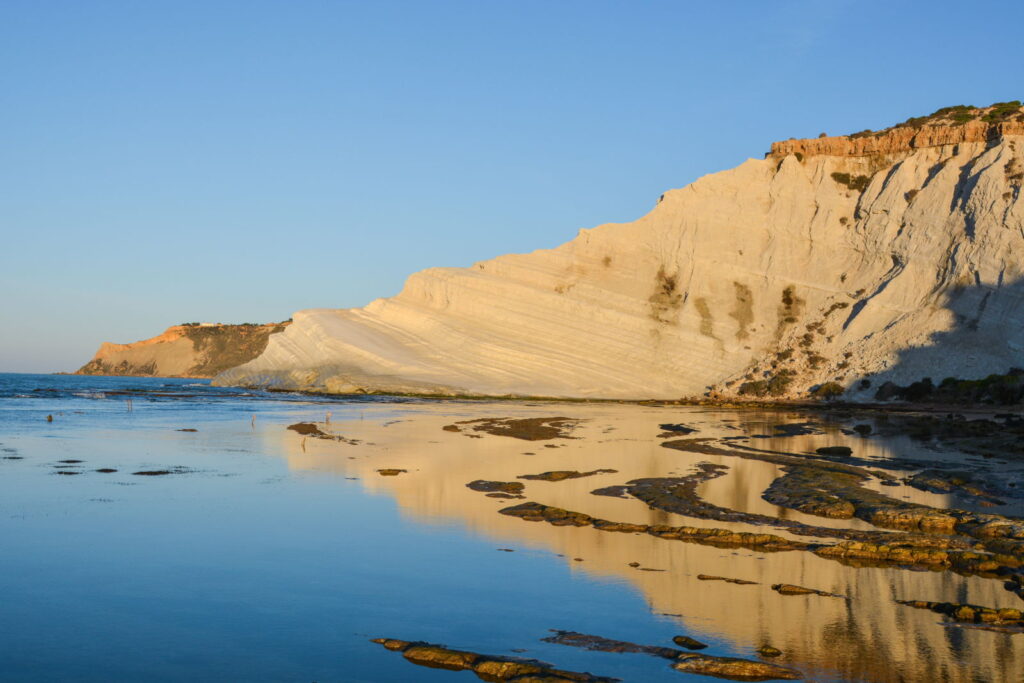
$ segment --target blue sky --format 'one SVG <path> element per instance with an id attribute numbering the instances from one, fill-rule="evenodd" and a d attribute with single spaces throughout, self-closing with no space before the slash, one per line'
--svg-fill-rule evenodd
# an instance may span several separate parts
<path id="1" fill-rule="evenodd" d="M 0 371 L 70 371 L 87 361 L 101 341 L 133 342 L 185 321 L 259 322 L 286 319 L 298 308 L 358 306 L 398 292 L 407 274 L 429 266 L 463 266 L 503 253 L 550 247 L 571 239 L 579 228 L 636 218 L 648 211 L 663 191 L 764 154 L 772 140 L 875 129 L 946 106 L 1024 98 L 1019 48 L 1024 2 L 781 1 L 766 2 L 444 1 L 118 2 L 2 0 L 0 15 Z"/>

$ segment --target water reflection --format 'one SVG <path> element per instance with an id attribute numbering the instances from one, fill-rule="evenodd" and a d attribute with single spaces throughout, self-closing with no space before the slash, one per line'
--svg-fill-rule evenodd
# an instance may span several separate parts
<path id="1" fill-rule="evenodd" d="M 639 478 L 688 474 L 695 463 L 707 461 L 729 466 L 729 474 L 701 485 L 699 493 L 715 505 L 826 526 L 872 528 L 860 520 L 826 520 L 770 505 L 760 494 L 781 471 L 777 465 L 725 456 L 706 456 L 661 448 L 658 424 L 679 421 L 699 430 L 694 436 L 710 437 L 770 434 L 779 421 L 806 421 L 806 416 L 625 406 L 461 405 L 456 416 L 452 406 L 413 406 L 383 418 L 369 410 L 358 420 L 336 422 L 332 427 L 360 445 L 301 438 L 291 432 L 274 435 L 291 468 L 360 478 L 367 491 L 393 496 L 407 515 L 427 524 L 455 520 L 505 546 L 542 548 L 560 554 L 578 572 L 635 586 L 642 591 L 655 614 L 674 615 L 685 634 L 723 639 L 753 657 L 758 646 L 769 644 L 785 652 L 777 662 L 804 670 L 809 678 L 882 681 L 1016 681 L 1024 667 L 1024 636 L 989 632 L 944 624 L 941 616 L 895 604 L 894 599 L 945 601 L 1020 608 L 1020 600 L 996 581 L 950 573 L 871 568 L 856 569 L 804 552 L 765 553 L 717 548 L 663 540 L 644 534 L 611 534 L 589 528 L 553 527 L 496 514 L 511 501 L 487 497 L 464 486 L 475 479 L 515 481 L 518 475 L 555 470 L 617 469 L 617 473 L 556 482 L 526 481 L 525 498 L 611 520 L 636 523 L 724 527 L 763 532 L 763 527 L 696 520 L 649 508 L 639 501 L 590 495 L 593 489 Z M 441 429 L 457 419 L 564 414 L 582 419 L 571 439 L 531 442 L 489 435 L 479 439 Z M 834 426 L 813 434 L 746 441 L 755 448 L 807 453 L 822 445 L 849 444 L 859 456 L 877 458 L 905 457 L 919 446 L 894 438 L 849 436 Z M 886 495 L 928 505 L 947 507 L 956 504 L 949 497 L 902 486 L 881 489 Z M 771 583 L 794 583 L 848 596 L 849 600 L 812 596 L 782 596 L 769 589 Z M 700 573 L 759 581 L 751 587 L 696 579 Z M 409 472 L 396 477 L 379 477 L 377 468 L 403 468 Z M 935 454 L 918 452 L 916 456 L 935 458 Z"/>

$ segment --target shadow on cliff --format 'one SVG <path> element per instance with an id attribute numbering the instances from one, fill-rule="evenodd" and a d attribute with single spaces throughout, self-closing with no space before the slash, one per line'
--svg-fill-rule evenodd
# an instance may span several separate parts
<path id="1" fill-rule="evenodd" d="M 950 287 L 939 295 L 943 303 L 934 315 L 939 316 L 944 309 L 952 315 L 952 323 L 948 329 L 931 333 L 928 342 L 900 350 L 896 361 L 881 371 L 853 380 L 846 395 L 857 400 L 890 399 L 961 402 L 966 401 L 1019 402 L 1024 394 L 1024 371 L 1016 372 L 1016 368 L 1024 368 L 1024 279 L 990 285 L 980 283 L 977 279 L 974 285 Z M 998 374 L 1004 379 L 988 378 Z"/>

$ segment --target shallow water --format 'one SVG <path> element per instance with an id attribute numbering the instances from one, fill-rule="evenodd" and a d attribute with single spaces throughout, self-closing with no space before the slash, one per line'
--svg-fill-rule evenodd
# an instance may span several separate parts
<path id="1" fill-rule="evenodd" d="M 539 641 L 555 628 L 669 647 L 673 635 L 687 634 L 711 645 L 703 654 L 757 658 L 756 649 L 767 642 L 785 653 L 775 663 L 798 668 L 811 681 L 1019 681 L 1024 667 L 1024 636 L 951 626 L 940 615 L 899 605 L 893 599 L 916 599 L 1021 608 L 1022 602 L 998 581 L 941 572 L 854 568 L 804 552 L 765 553 L 668 541 L 644 534 L 603 533 L 592 528 L 556 527 L 497 514 L 499 509 L 522 501 L 489 498 L 464 486 L 474 479 L 516 481 L 518 475 L 557 470 L 616 469 L 615 473 L 557 482 L 525 481 L 527 499 L 617 521 L 715 527 L 764 532 L 764 527 L 699 520 L 650 509 L 640 501 L 590 495 L 590 490 L 643 477 L 689 474 L 698 461 L 727 465 L 729 474 L 700 485 L 701 497 L 718 505 L 825 526 L 871 528 L 858 520 L 827 520 L 771 505 L 760 494 L 781 471 L 776 465 L 726 456 L 706 456 L 663 448 L 658 424 L 683 422 L 703 437 L 772 435 L 773 425 L 813 421 L 818 433 L 740 441 L 755 448 L 804 453 L 822 445 L 850 444 L 861 457 L 958 458 L 900 437 L 862 438 L 841 433 L 842 424 L 798 414 L 599 404 L 317 398 L 214 388 L 193 380 L 0 375 L 0 458 L 0 476 L 0 680 L 221 680 L 344 681 L 476 680 L 471 674 L 421 668 L 367 640 L 379 636 L 435 642 L 480 653 L 532 656 L 564 668 L 637 681 L 704 680 L 670 670 L 665 660 L 642 655 L 590 652 Z M 478 418 L 556 415 L 582 419 L 568 440 L 528 441 L 488 434 L 444 431 L 445 424 Z M 333 430 L 358 444 L 303 437 L 285 427 L 299 421 L 324 421 L 329 411 Z M 900 485 L 879 491 L 929 505 L 965 507 L 962 501 Z M 848 600 L 815 596 L 781 596 L 768 587 L 782 581 L 850 596 Z M 700 572 L 758 581 L 755 586 L 697 580 Z M 377 474 L 381 467 L 409 470 L 392 478 Z M 131 473 L 186 468 L 160 477 Z"/>

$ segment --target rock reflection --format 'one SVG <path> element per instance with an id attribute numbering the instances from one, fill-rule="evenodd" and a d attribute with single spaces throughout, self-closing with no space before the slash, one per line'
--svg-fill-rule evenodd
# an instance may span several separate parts
<path id="1" fill-rule="evenodd" d="M 774 661 L 802 670 L 810 679 L 889 681 L 1012 681 L 1024 667 L 1024 635 L 987 632 L 946 623 L 941 615 L 897 604 L 896 600 L 924 600 L 1019 608 L 1022 602 L 999 581 L 944 572 L 881 568 L 854 568 L 801 551 L 766 553 L 718 548 L 660 539 L 646 534 L 603 533 L 592 528 L 554 527 L 499 515 L 496 511 L 518 501 L 490 498 L 465 486 L 477 480 L 524 483 L 526 499 L 606 519 L 637 524 L 708 526 L 786 535 L 775 528 L 697 520 L 650 508 L 635 499 L 593 495 L 590 491 L 640 478 L 689 474 L 697 463 L 710 462 L 730 468 L 726 475 L 700 485 L 699 494 L 707 501 L 727 508 L 838 528 L 874 528 L 859 520 L 829 520 L 770 505 L 760 495 L 782 471 L 774 464 L 725 456 L 708 456 L 661 448 L 660 423 L 683 423 L 698 430 L 694 436 L 740 436 L 777 433 L 771 428 L 782 422 L 807 423 L 807 416 L 625 406 L 458 405 L 465 418 L 564 415 L 581 419 L 570 439 L 530 442 L 490 434 L 478 439 L 442 429 L 453 421 L 451 404 L 405 408 L 401 421 L 384 426 L 384 418 L 334 423 L 333 429 L 360 444 L 308 440 L 303 451 L 296 434 L 278 434 L 290 468 L 359 477 L 367 489 L 394 497 L 405 513 L 419 521 L 449 523 L 452 519 L 505 545 L 516 543 L 561 554 L 575 571 L 624 581 L 642 590 L 655 614 L 675 615 L 685 633 L 726 639 L 747 656 L 756 657 L 759 647 L 769 644 L 784 653 Z M 845 435 L 833 425 L 811 434 L 741 441 L 762 449 L 808 453 L 823 445 L 847 444 L 861 457 L 895 458 L 891 440 Z M 884 489 L 886 495 L 920 504 L 947 507 L 951 498 L 902 485 Z M 616 470 L 557 482 L 518 479 L 523 474 L 561 470 L 591 471 Z M 848 601 L 813 595 L 785 596 L 769 589 L 776 583 L 791 583 L 849 597 Z M 753 585 L 698 580 L 699 573 L 758 582 Z M 379 469 L 407 469 L 402 477 L 380 478 Z"/>

